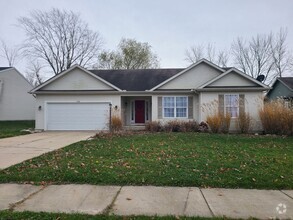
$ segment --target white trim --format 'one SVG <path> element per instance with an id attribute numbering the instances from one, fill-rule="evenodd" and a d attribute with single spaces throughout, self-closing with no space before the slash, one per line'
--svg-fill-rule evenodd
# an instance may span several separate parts
<path id="1" fill-rule="evenodd" d="M 224 73 L 213 79 L 207 82 L 199 87 L 198 88 L 198 89 L 202 89 L 207 86 L 216 81 L 222 78 L 227 75 L 233 71 L 247 79 L 257 84 L 266 89 L 270 89 L 270 87 L 260 82 L 248 75 L 244 73 L 233 67 L 234 68 L 232 68 Z"/>
<path id="2" fill-rule="evenodd" d="M 170 95 L 168 96 L 162 96 L 162 118 L 165 119 L 187 119 L 188 117 L 188 104 L 189 106 L 188 100 L 188 96 L 178 96 Z M 186 110 L 186 117 L 176 117 L 176 97 L 185 97 L 187 102 L 185 103 L 187 103 Z M 174 99 L 174 117 L 165 117 L 165 113 L 164 100 L 165 97 L 173 97 Z"/>
<path id="3" fill-rule="evenodd" d="M 149 90 L 149 91 L 153 91 L 169 82 L 170 81 L 178 77 L 183 74 L 189 70 L 202 63 L 205 63 L 209 65 L 222 72 L 222 73 L 226 71 L 220 68 L 220 67 L 209 61 L 205 59 L 202 59 L 197 62 L 191 65 L 185 69 L 175 75 L 170 78 L 169 78 L 163 82 Z"/>
<path id="4" fill-rule="evenodd" d="M 119 91 L 123 91 L 122 90 L 105 80 L 98 76 L 94 74 L 82 67 L 76 64 L 77 65 L 74 65 L 68 69 L 57 75 L 47 80 L 47 81 L 40 85 L 30 91 L 30 93 L 34 93 L 38 90 L 49 84 L 54 81 L 71 71 L 76 68 L 78 68 L 88 74 L 104 83 L 109 86 Z"/>

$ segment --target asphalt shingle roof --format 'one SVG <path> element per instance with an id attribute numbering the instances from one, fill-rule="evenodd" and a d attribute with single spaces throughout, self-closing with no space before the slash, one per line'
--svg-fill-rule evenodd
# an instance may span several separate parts
<path id="1" fill-rule="evenodd" d="M 293 77 L 281 77 L 277 79 L 281 81 L 288 86 L 292 91 L 293 89 Z"/>
<path id="2" fill-rule="evenodd" d="M 181 68 L 176 68 L 174 69 L 148 69 L 126 70 L 88 70 L 91 72 L 119 88 L 123 90 L 132 91 L 142 91 L 149 90 L 171 77 L 185 69 Z"/>
<path id="3" fill-rule="evenodd" d="M 2 71 L 10 68 L 12 67 L 0 67 L 0 71 Z"/>

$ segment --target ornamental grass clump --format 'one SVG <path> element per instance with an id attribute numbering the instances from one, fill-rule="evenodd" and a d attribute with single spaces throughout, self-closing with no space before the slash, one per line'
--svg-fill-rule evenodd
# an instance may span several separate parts
<path id="1" fill-rule="evenodd" d="M 293 108 L 290 108 L 285 106 L 285 102 L 282 100 L 273 100 L 275 101 L 271 101 L 264 104 L 263 108 L 259 110 L 259 114 L 262 125 L 265 133 L 268 134 L 289 135 L 293 135 Z"/>

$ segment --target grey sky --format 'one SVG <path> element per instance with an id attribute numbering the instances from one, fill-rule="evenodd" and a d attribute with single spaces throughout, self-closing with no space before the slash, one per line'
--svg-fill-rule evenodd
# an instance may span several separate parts
<path id="1" fill-rule="evenodd" d="M 90 28 L 99 32 L 105 41 L 104 47 L 108 49 L 114 49 L 122 37 L 130 38 L 134 38 L 140 41 L 149 43 L 160 58 L 161 67 L 186 67 L 187 63 L 184 59 L 185 50 L 192 45 L 198 44 L 213 43 L 217 48 L 224 49 L 229 49 L 232 41 L 239 36 L 246 38 L 253 36 L 259 33 L 277 32 L 282 27 L 288 28 L 288 47 L 293 48 L 293 0 L 224 0 L 226 1 L 214 0 L 197 1 L 193 0 L 140 0 L 50 0 L 46 1 L 40 0 L 0 0 L 0 38 L 4 39 L 9 45 L 20 44 L 25 37 L 23 32 L 20 28 L 15 26 L 18 17 L 28 15 L 29 11 L 36 9 L 46 10 L 55 7 L 62 9 L 72 10 L 81 14 L 82 19 L 89 23 Z M 17 67 L 23 72 L 25 68 L 25 65 L 21 62 Z M 0 59 L 0 66 L 4 66 L 8 64 Z"/>

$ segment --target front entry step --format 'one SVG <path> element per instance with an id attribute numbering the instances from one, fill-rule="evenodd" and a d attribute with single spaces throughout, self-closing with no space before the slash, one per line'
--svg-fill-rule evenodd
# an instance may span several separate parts
<path id="1" fill-rule="evenodd" d="M 124 130 L 131 131 L 141 131 L 145 130 L 145 125 L 134 125 L 132 126 L 124 126 Z"/>

